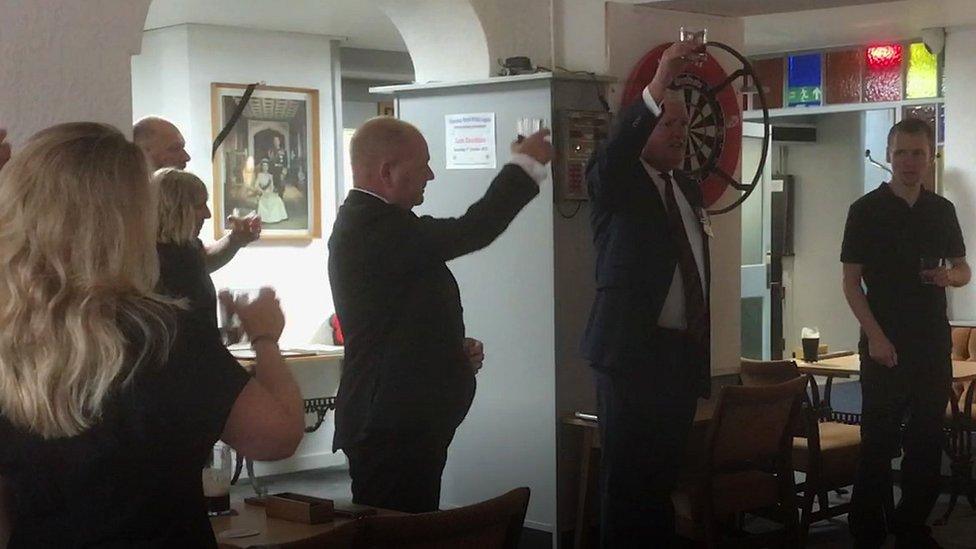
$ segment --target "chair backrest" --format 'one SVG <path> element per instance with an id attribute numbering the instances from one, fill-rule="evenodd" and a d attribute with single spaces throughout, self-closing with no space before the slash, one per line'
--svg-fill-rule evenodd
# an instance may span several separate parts
<path id="1" fill-rule="evenodd" d="M 708 468 L 714 472 L 742 469 L 744 465 L 764 463 L 789 453 L 792 437 L 790 427 L 797 417 L 808 380 L 805 375 L 776 385 L 754 386 L 726 386 L 720 392 L 707 437 L 707 449 Z"/>
<path id="2" fill-rule="evenodd" d="M 761 361 L 742 358 L 740 366 L 740 378 L 744 386 L 763 386 L 783 383 L 801 376 L 794 360 Z"/>
<path id="3" fill-rule="evenodd" d="M 808 380 L 809 390 L 802 403 L 806 412 L 814 417 L 797 417 L 794 426 L 793 432 L 795 436 L 805 436 L 810 429 L 810 423 L 818 421 L 825 415 L 818 386 L 813 376 L 804 376 L 799 371 L 795 361 L 790 360 L 759 361 L 742 358 L 741 362 L 740 379 L 743 386 L 767 386 L 782 383 L 802 376 Z"/>
<path id="4" fill-rule="evenodd" d="M 362 529 L 361 520 L 352 520 L 327 531 L 302 540 L 268 546 L 259 546 L 262 549 L 353 549 L 357 538 Z"/>
<path id="5" fill-rule="evenodd" d="M 953 327 L 951 330 L 951 337 L 952 343 L 951 354 L 952 360 L 976 360 L 976 337 L 974 337 L 972 328 L 967 327 Z"/>
<path id="6" fill-rule="evenodd" d="M 529 488 L 521 487 L 487 501 L 451 510 L 409 515 L 376 515 L 362 519 L 362 528 L 354 547 L 376 549 L 462 549 L 467 548 L 490 549 L 515 549 L 518 545 L 530 494 Z"/>
<path id="7" fill-rule="evenodd" d="M 953 419 L 958 421 L 961 420 L 967 424 L 971 424 L 976 421 L 976 389 L 976 379 L 966 381 L 952 382 L 949 405 Z"/>

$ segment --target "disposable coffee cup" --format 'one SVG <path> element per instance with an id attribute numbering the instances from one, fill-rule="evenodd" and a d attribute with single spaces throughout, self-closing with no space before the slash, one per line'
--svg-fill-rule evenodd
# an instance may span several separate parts
<path id="1" fill-rule="evenodd" d="M 820 337 L 815 338 L 801 338 L 803 351 L 803 359 L 808 362 L 817 362 L 819 357 L 819 347 Z"/>

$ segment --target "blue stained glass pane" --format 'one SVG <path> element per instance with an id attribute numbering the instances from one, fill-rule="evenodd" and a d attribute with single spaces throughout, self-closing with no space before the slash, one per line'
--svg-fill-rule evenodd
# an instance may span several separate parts
<path id="1" fill-rule="evenodd" d="M 788 106 L 805 105 L 820 105 L 822 101 L 822 54 L 817 53 L 788 56 Z"/>

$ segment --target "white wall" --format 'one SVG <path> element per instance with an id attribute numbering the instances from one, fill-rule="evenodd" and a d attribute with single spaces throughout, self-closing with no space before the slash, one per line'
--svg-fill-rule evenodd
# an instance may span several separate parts
<path id="1" fill-rule="evenodd" d="M 370 118 L 377 116 L 377 102 L 388 102 L 392 101 L 391 95 L 373 94 L 369 92 L 369 87 L 389 84 L 392 82 L 381 82 L 369 80 L 342 78 L 342 101 L 343 109 L 342 116 L 344 128 L 357 128 Z"/>
<path id="2" fill-rule="evenodd" d="M 683 25 L 708 28 L 709 40 L 722 42 L 736 49 L 741 49 L 743 38 L 743 24 L 741 19 L 692 14 L 625 4 L 607 3 L 607 31 L 609 74 L 619 79 L 610 100 L 611 108 L 616 109 L 628 75 L 643 55 L 658 44 L 677 40 L 677 29 Z M 740 326 L 741 308 L 740 271 L 741 211 L 737 209 L 712 219 L 715 237 L 711 242 L 711 300 L 712 336 L 712 375 L 738 372 L 740 359 Z M 739 67 L 730 58 L 723 56 L 718 58 L 728 74 Z M 719 203 L 724 203 L 732 193 L 727 192 Z M 741 172 L 741 165 L 736 171 L 736 177 Z"/>
<path id="3" fill-rule="evenodd" d="M 515 56 L 528 56 L 534 66 L 545 66 L 552 70 L 552 27 L 550 1 L 500 0 L 467 0 L 473 7 L 485 32 L 488 48 L 489 75 L 497 75 L 500 68 L 498 61 Z"/>
<path id="4" fill-rule="evenodd" d="M 422 3 L 393 0 L 372 0 L 395 24 L 407 47 L 413 60 L 416 81 L 423 82 L 468 80 L 488 77 L 494 66 L 494 60 L 490 57 L 489 46 L 484 26 L 470 0 L 428 0 Z"/>
<path id="5" fill-rule="evenodd" d="M 858 338 L 858 324 L 846 303 L 841 287 L 842 267 L 839 257 L 848 206 L 863 194 L 863 147 L 859 147 L 862 124 L 862 112 L 820 115 L 816 120 L 818 134 L 816 144 L 789 146 L 784 164 L 785 172 L 795 176 L 794 258 L 784 258 L 784 279 L 787 289 L 784 305 L 784 336 L 787 342 L 784 356 L 788 357 L 799 344 L 800 329 L 805 326 L 820 328 L 821 341 L 834 350 L 856 350 Z"/>
<path id="6" fill-rule="evenodd" d="M 193 120 L 191 114 L 189 79 L 189 48 L 188 27 L 183 25 L 143 33 L 142 54 L 132 57 L 132 99 L 133 121 L 147 115 L 158 115 L 171 121 L 180 128 L 188 140 L 192 137 Z M 209 125 L 209 120 L 196 121 L 197 125 Z M 204 180 L 209 180 L 202 172 L 198 172 Z M 204 234 L 213 234 L 212 229 Z"/>
<path id="7" fill-rule="evenodd" d="M 872 159 L 886 165 L 887 134 L 895 122 L 895 109 L 880 109 L 862 112 L 864 117 L 862 136 L 863 145 L 861 149 L 870 150 Z M 888 181 L 891 174 L 865 161 L 862 164 L 864 173 L 863 182 L 863 189 L 865 194 L 875 189 L 883 181 Z"/>
<path id="8" fill-rule="evenodd" d="M 131 55 L 138 52 L 141 41 L 141 29 L 151 0 L 87 0 L 83 2 L 65 2 L 57 0 L 14 1 L 0 0 L 0 101 L 0 125 L 7 128 L 15 148 L 36 131 L 57 123 L 84 120 L 110 123 L 130 135 L 131 116 L 129 59 Z"/>
<path id="9" fill-rule="evenodd" d="M 976 57 L 972 56 L 976 48 L 976 26 L 950 28 L 947 36 L 946 53 L 946 70 L 948 77 L 945 102 L 946 112 L 946 128 L 944 158 L 944 195 L 955 204 L 956 210 L 972 263 L 976 246 L 976 175 L 972 160 L 972 151 L 976 150 L 976 135 L 972 130 L 976 114 L 976 103 L 972 98 L 972 90 L 976 88 Z M 948 291 L 950 319 L 967 320 L 976 319 L 976 282 L 965 287 Z"/>
<path id="10" fill-rule="evenodd" d="M 213 274 L 216 287 L 253 287 L 270 284 L 278 291 L 288 322 L 282 339 L 286 342 L 306 342 L 334 310 L 327 278 L 327 238 L 334 218 L 335 204 L 335 161 L 332 54 L 333 45 L 328 38 L 322 36 L 203 25 L 184 25 L 147 32 L 142 55 L 133 58 L 133 101 L 135 118 L 150 114 L 161 114 L 177 121 L 187 141 L 187 150 L 193 158 L 186 168 L 200 176 L 212 190 L 211 140 L 211 82 L 246 83 L 265 81 L 268 85 L 319 89 L 320 174 L 323 238 L 301 243 L 258 242 L 242 250 L 229 265 Z M 208 221 L 201 234 L 205 242 L 213 238 L 213 223 Z"/>
<path id="11" fill-rule="evenodd" d="M 579 70 L 603 74 L 607 72 L 607 52 L 605 36 L 605 3 L 591 0 L 553 0 L 554 13 L 553 32 L 554 65 L 563 67 L 570 70 Z"/>

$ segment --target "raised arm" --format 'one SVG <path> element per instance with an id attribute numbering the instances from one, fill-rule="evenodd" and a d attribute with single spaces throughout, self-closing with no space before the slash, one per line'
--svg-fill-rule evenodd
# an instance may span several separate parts
<path id="1" fill-rule="evenodd" d="M 626 201 L 629 194 L 628 186 L 634 182 L 628 171 L 639 156 L 660 115 L 659 104 L 663 101 L 667 88 L 676 76 L 687 68 L 689 55 L 700 50 L 701 46 L 686 42 L 676 42 L 664 51 L 652 82 L 646 86 L 640 98 L 622 109 L 617 116 L 609 137 L 589 161 L 587 168 L 587 179 L 590 196 L 592 200 L 610 204 Z"/>
<path id="2" fill-rule="evenodd" d="M 385 264 L 395 265 L 398 270 L 409 271 L 419 263 L 430 260 L 447 261 L 484 248 L 500 236 L 524 206 L 539 193 L 539 183 L 549 174 L 545 167 L 552 157 L 552 145 L 545 139 L 549 130 L 543 130 L 512 145 L 513 156 L 522 157 L 518 164 L 506 164 L 494 179 L 483 197 L 471 205 L 462 216 L 454 218 L 417 217 L 406 213 L 398 223 L 388 226 L 381 251 Z"/>
<path id="3" fill-rule="evenodd" d="M 248 304 L 238 303 L 233 306 L 256 353 L 253 379 L 248 382 L 235 401 L 225 424 L 221 439 L 238 451 L 251 458 L 259 460 L 275 460 L 285 458 L 293 454 L 304 434 L 304 410 L 301 392 L 278 348 L 277 342 L 284 325 L 284 317 L 273 291 L 264 287 L 258 299 Z"/>
<path id="4" fill-rule="evenodd" d="M 230 262 L 240 249 L 259 239 L 262 228 L 261 219 L 256 214 L 243 218 L 232 216 L 227 218 L 231 226 L 231 232 L 205 248 L 205 262 L 208 272 L 212 273 Z"/>

